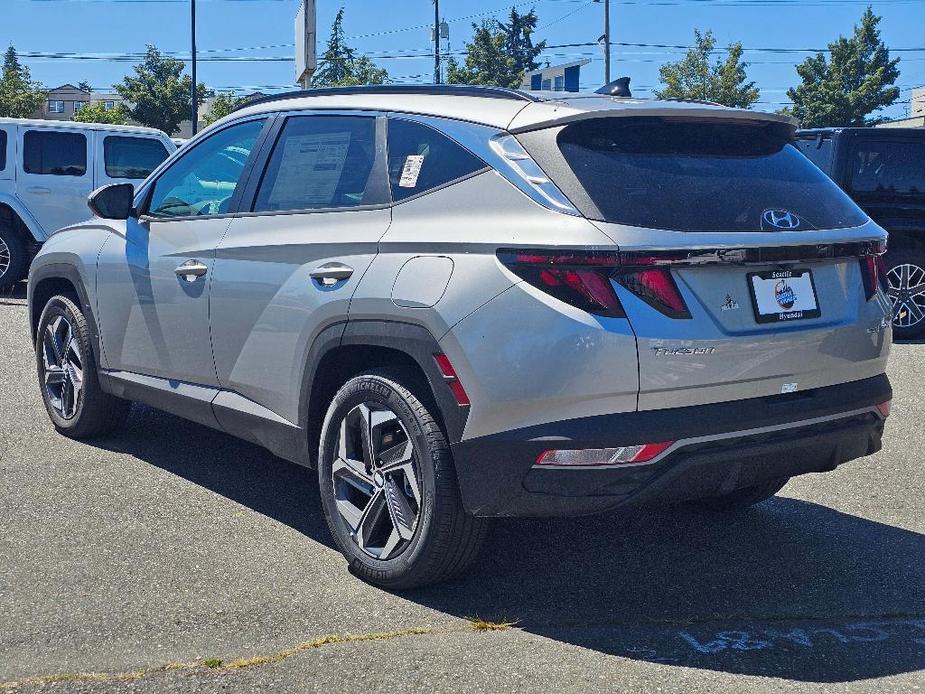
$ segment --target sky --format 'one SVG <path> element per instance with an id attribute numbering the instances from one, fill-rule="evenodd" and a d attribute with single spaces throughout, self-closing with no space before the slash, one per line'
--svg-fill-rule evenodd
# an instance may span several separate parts
<path id="1" fill-rule="evenodd" d="M 762 91 L 758 109 L 775 111 L 787 102 L 786 89 L 799 81 L 793 66 L 810 54 L 803 50 L 782 52 L 778 49 L 822 49 L 840 34 L 848 35 L 866 7 L 866 0 L 611 0 L 611 41 L 654 46 L 617 46 L 613 48 L 612 76 L 631 76 L 634 95 L 647 96 L 658 86 L 658 65 L 678 59 L 683 49 L 657 46 L 684 46 L 692 44 L 694 28 L 714 31 L 720 47 L 741 40 L 750 65 L 749 76 Z M 143 52 L 146 43 L 188 59 L 190 0 L 0 0 L 0 48 L 12 44 L 22 54 L 37 53 L 44 57 L 22 57 L 34 77 L 50 87 L 87 80 L 96 90 L 105 91 L 131 71 L 132 62 L 111 59 Z M 294 19 L 299 0 L 197 0 L 197 35 L 200 79 L 213 89 L 248 91 L 293 88 Z M 319 51 L 323 46 L 338 8 L 345 6 L 345 28 L 349 44 L 385 68 L 397 82 L 431 82 L 433 69 L 429 24 L 433 19 L 433 0 L 317 0 Z M 603 3 L 593 0 L 440 0 L 441 15 L 450 25 L 450 51 L 460 52 L 472 33 L 472 22 L 493 17 L 504 18 L 513 3 L 523 12 L 534 6 L 539 16 L 537 39 L 555 45 L 595 42 L 603 32 Z M 882 16 L 881 35 L 900 62 L 901 101 L 908 102 L 911 88 L 925 85 L 925 0 L 873 0 L 873 10 Z M 554 64 L 588 57 L 594 62 L 582 69 L 581 87 L 592 89 L 603 83 L 602 49 L 595 45 L 547 49 L 541 59 Z M 907 104 L 898 104 L 884 112 L 889 117 L 903 117 Z"/>

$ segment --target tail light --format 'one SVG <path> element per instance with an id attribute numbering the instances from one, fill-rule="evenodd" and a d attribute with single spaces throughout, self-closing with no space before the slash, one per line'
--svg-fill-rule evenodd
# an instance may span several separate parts
<path id="1" fill-rule="evenodd" d="M 651 461 L 671 446 L 674 442 L 670 441 L 600 449 L 556 449 L 544 451 L 536 458 L 536 464 L 540 466 L 579 466 L 602 465 L 625 465 L 645 463 Z"/>
<path id="2" fill-rule="evenodd" d="M 886 242 L 879 242 L 876 247 L 871 248 L 870 252 L 860 257 L 858 261 L 861 265 L 861 277 L 864 282 L 864 295 L 868 301 L 874 298 L 878 287 L 884 291 L 889 290 L 889 281 L 886 275 L 886 261 L 883 254 L 886 253 Z"/>
<path id="3" fill-rule="evenodd" d="M 690 318 L 689 312 L 668 267 L 658 267 L 671 260 L 664 258 L 623 257 L 619 252 L 601 251 L 573 252 L 501 250 L 497 253 L 501 262 L 519 277 L 541 290 L 573 306 L 593 314 L 609 317 L 627 317 L 611 282 L 616 281 L 655 309 L 672 318 Z"/>
<path id="4" fill-rule="evenodd" d="M 890 415 L 891 409 L 891 401 L 887 400 L 877 405 L 877 408 L 881 415 L 885 419 Z"/>

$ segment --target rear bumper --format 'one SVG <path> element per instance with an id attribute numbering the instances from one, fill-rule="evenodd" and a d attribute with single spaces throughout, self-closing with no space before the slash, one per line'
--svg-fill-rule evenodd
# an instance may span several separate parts
<path id="1" fill-rule="evenodd" d="M 885 374 L 869 379 L 798 393 L 699 406 L 597 416 L 551 423 L 464 441 L 452 445 L 464 503 L 468 511 L 478 516 L 551 516 L 588 514 L 626 505 L 687 500 L 717 495 L 772 479 L 832 470 L 840 464 L 879 451 L 885 422 L 875 406 L 892 398 L 891 386 Z M 679 442 L 649 464 L 573 469 L 535 466 L 537 455 L 550 448 L 603 448 L 670 440 Z"/>

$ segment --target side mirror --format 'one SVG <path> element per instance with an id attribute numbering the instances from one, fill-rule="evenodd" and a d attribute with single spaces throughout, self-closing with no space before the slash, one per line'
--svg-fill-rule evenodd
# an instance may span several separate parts
<path id="1" fill-rule="evenodd" d="M 105 185 L 92 193 L 88 200 L 88 206 L 95 215 L 103 219 L 126 220 L 132 215 L 135 192 L 133 184 L 128 183 Z"/>

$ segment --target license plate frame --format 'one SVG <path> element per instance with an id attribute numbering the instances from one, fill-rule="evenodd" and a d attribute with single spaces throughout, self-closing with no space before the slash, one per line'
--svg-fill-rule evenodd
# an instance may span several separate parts
<path id="1" fill-rule="evenodd" d="M 797 320 L 805 320 L 822 317 L 812 271 L 807 268 L 794 268 L 761 272 L 747 273 L 747 280 L 756 322 L 760 324 L 789 322 Z M 805 299 L 808 288 L 811 304 Z M 793 300 L 789 307 L 786 305 L 789 300 Z M 776 306 L 776 310 L 767 310 Z"/>

